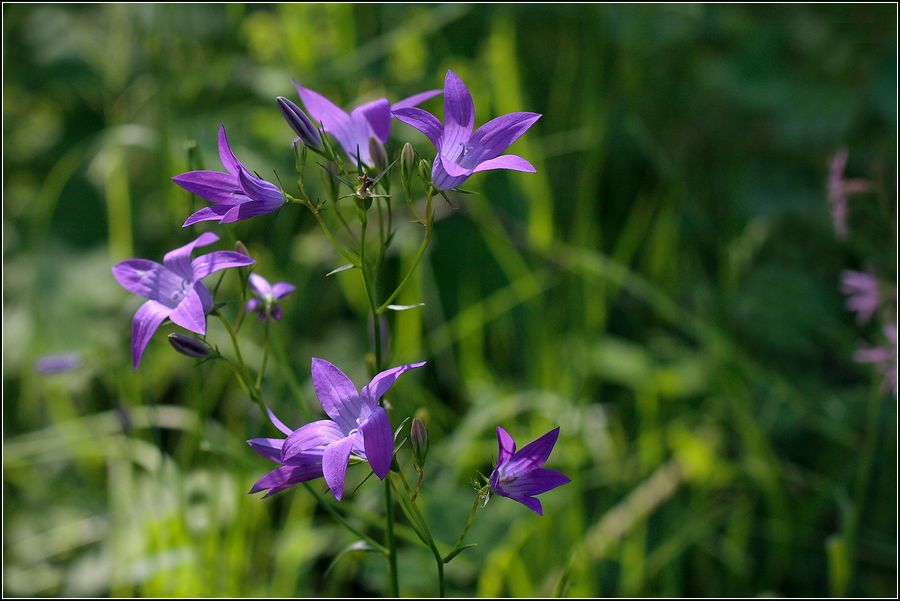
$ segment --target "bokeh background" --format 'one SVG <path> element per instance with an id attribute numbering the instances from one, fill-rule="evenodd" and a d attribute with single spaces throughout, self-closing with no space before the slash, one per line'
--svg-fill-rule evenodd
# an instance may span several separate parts
<path id="1" fill-rule="evenodd" d="M 585 595 L 592 596 L 896 595 L 896 397 L 881 392 L 881 374 L 852 360 L 855 348 L 883 341 L 879 324 L 857 325 L 838 287 L 842 269 L 872 268 L 893 292 L 896 280 L 897 6 L 335 5 L 8 5 L 3 6 L 3 468 L 3 585 L 5 595 L 264 596 L 379 595 L 384 589 L 384 563 L 377 555 L 342 552 L 352 540 L 301 487 L 262 501 L 246 491 L 271 465 L 244 445 L 247 438 L 276 435 L 220 363 L 196 366 L 166 344 L 167 324 L 153 339 L 137 375 L 129 363 L 130 318 L 140 301 L 120 288 L 109 274 L 113 262 L 134 256 L 158 259 L 205 228 L 180 229 L 193 201 L 168 178 L 199 164 L 216 170 L 215 129 L 225 122 L 239 158 L 265 177 L 292 174 L 291 137 L 273 98 L 294 95 L 292 77 L 347 107 L 383 95 L 395 99 L 441 85 L 448 67 L 459 73 L 474 94 L 477 124 L 501 113 L 528 109 L 545 115 L 512 150 L 534 162 L 539 173 L 489 172 L 469 180 L 474 194 L 445 203 L 426 262 L 400 302 L 425 301 L 426 308 L 389 316 L 391 364 L 425 358 L 429 367 L 405 376 L 391 396 L 395 424 L 418 409 L 427 415 L 431 444 L 423 503 L 441 545 L 451 545 L 470 510 L 472 474 L 491 470 L 498 422 L 524 443 L 560 424 L 562 433 L 549 465 L 571 475 L 573 483 L 544 496 L 544 518 L 500 496 L 484 508 L 467 540 L 479 544 L 448 566 L 448 592 L 461 596 Z M 216 230 L 227 245 L 243 240 L 269 280 L 292 280 L 300 291 L 288 300 L 262 393 L 286 423 L 300 425 L 305 408 L 318 411 L 309 379 L 310 356 L 328 357 L 361 384 L 366 378 L 365 304 L 354 272 L 323 277 L 341 262 L 306 212 L 295 207 Z M 871 180 L 873 192 L 850 197 L 850 239 L 836 240 L 827 207 L 828 160 L 841 148 L 849 149 L 848 176 Z M 429 596 L 436 591 L 428 551 L 402 538 L 402 593 Z M 355 493 L 351 520 L 369 529 L 381 514 L 381 489 L 373 478 Z M 414 253 L 421 231 L 404 222 L 390 259 L 394 271 Z M 79 366 L 62 374 L 39 374 L 37 360 L 60 352 L 77 353 Z M 411 140 L 422 154 L 433 152 L 420 134 L 395 122 L 392 150 Z M 259 361 L 262 328 L 253 322 L 241 332 L 251 365 Z M 210 339 L 227 345 L 219 324 L 210 321 Z M 234 300 L 237 285 L 227 276 L 221 294 Z M 440 100 L 424 105 L 440 116 Z"/>

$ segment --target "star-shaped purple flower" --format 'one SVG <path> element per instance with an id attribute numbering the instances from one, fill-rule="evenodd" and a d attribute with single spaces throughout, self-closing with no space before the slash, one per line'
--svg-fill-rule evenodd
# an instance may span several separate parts
<path id="1" fill-rule="evenodd" d="M 278 468 L 268 473 L 253 486 L 251 493 L 268 490 L 266 497 L 296 484 L 324 476 L 326 482 L 337 500 L 342 499 L 349 458 L 351 454 L 368 461 L 374 473 L 382 480 L 387 476 L 393 459 L 394 437 L 386 411 L 379 404 L 379 400 L 391 387 L 402 373 L 423 366 L 424 362 L 398 366 L 379 373 L 360 392 L 342 371 L 324 359 L 312 358 L 312 381 L 318 398 L 325 412 L 331 419 L 312 422 L 294 431 L 287 427 L 270 411 L 269 415 L 273 424 L 286 435 L 286 439 L 259 438 L 248 441 L 249 445 L 260 454 L 280 464 Z"/>
<path id="2" fill-rule="evenodd" d="M 571 482 L 570 478 L 557 471 L 543 468 L 558 438 L 559 426 L 527 445 L 517 452 L 515 443 L 509 432 L 497 425 L 499 452 L 497 464 L 490 477 L 489 481 L 491 488 L 496 494 L 510 498 L 521 503 L 539 515 L 542 515 L 542 503 L 534 496 Z"/>
<path id="3" fill-rule="evenodd" d="M 296 88 L 301 100 L 311 116 L 321 124 L 322 129 L 335 137 L 352 163 L 357 164 L 356 156 L 358 151 L 360 160 L 367 166 L 373 167 L 374 163 L 369 148 L 370 137 L 376 137 L 382 144 L 386 144 L 390 135 L 392 110 L 415 106 L 441 93 L 441 90 L 431 90 L 414 95 L 392 104 L 386 98 L 380 98 L 357 107 L 348 114 L 321 94 L 294 82 Z"/>
<path id="4" fill-rule="evenodd" d="M 166 254 L 162 265 L 151 260 L 137 258 L 118 262 L 112 269 L 113 276 L 126 290 L 148 299 L 138 310 L 134 316 L 132 326 L 132 356 L 134 371 L 138 369 L 143 353 L 151 337 L 166 318 L 189 331 L 202 335 L 206 332 L 206 313 L 213 307 L 213 296 L 201 280 L 215 272 L 227 268 L 251 265 L 255 260 L 240 253 L 232 251 L 216 251 L 191 260 L 193 248 L 209 245 L 219 240 L 217 234 L 206 232 L 188 244 Z"/>
<path id="5" fill-rule="evenodd" d="M 458 187 L 475 172 L 496 169 L 507 169 L 535 173 L 535 168 L 524 158 L 514 155 L 500 155 L 520 137 L 540 118 L 540 114 L 528 112 L 518 112 L 506 114 L 489 121 L 473 132 L 474 124 L 474 103 L 466 86 L 456 74 L 448 70 L 444 86 L 444 124 L 427 111 L 412 107 L 395 107 L 392 112 L 395 117 L 420 131 L 428 137 L 438 151 L 432 169 L 432 182 L 440 191 Z"/>
<path id="6" fill-rule="evenodd" d="M 185 227 L 201 221 L 217 221 L 221 223 L 229 223 L 276 211 L 285 203 L 285 197 L 278 187 L 252 174 L 236 157 L 229 146 L 224 125 L 221 125 L 218 136 L 219 157 L 227 172 L 200 170 L 187 172 L 173 177 L 173 181 L 183 188 L 211 202 L 212 206 L 203 208 L 189 216 L 182 226 Z"/>
<path id="7" fill-rule="evenodd" d="M 273 285 L 260 275 L 254 273 L 249 276 L 249 287 L 258 298 L 249 299 L 244 307 L 247 312 L 257 312 L 257 318 L 261 321 L 272 319 L 278 321 L 282 316 L 282 308 L 276 303 L 295 291 L 296 287 L 287 282 L 279 282 Z"/>

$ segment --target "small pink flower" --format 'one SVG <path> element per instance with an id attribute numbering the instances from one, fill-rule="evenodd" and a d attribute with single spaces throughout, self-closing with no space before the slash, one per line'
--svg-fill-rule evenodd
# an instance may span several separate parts
<path id="1" fill-rule="evenodd" d="M 878 309 L 881 302 L 878 281 L 871 273 L 846 270 L 841 273 L 841 291 L 848 297 L 846 303 L 847 309 L 857 314 L 857 321 L 861 324 L 867 323 Z"/>
<path id="2" fill-rule="evenodd" d="M 883 376 L 882 393 L 892 392 L 896 400 L 898 391 L 897 384 L 897 324 L 885 324 L 884 333 L 888 344 L 872 347 L 863 347 L 857 350 L 854 358 L 858 363 L 871 363 Z"/>

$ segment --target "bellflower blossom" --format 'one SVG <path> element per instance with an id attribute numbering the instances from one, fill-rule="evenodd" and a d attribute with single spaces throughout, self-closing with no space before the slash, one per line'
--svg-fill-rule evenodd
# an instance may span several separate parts
<path id="1" fill-rule="evenodd" d="M 227 172 L 203 170 L 190 171 L 173 177 L 173 181 L 184 189 L 209 201 L 214 205 L 203 208 L 189 216 L 182 228 L 202 221 L 217 221 L 221 223 L 230 223 L 259 215 L 271 213 L 279 209 L 285 202 L 284 196 L 278 187 L 252 174 L 234 155 L 227 140 L 225 127 L 221 124 L 218 136 L 218 144 L 220 159 Z"/>
<path id="2" fill-rule="evenodd" d="M 889 323 L 884 326 L 884 333 L 888 343 L 880 346 L 860 348 L 855 355 L 855 361 L 862 363 L 871 363 L 883 376 L 882 393 L 892 392 L 896 400 L 898 394 L 897 377 L 897 325 Z"/>
<path id="3" fill-rule="evenodd" d="M 267 496 L 296 484 L 323 476 L 336 499 L 342 499 L 349 458 L 351 454 L 368 461 L 374 473 L 382 480 L 388 475 L 393 458 L 393 432 L 385 409 L 379 405 L 379 400 L 392 386 L 402 373 L 423 366 L 424 362 L 399 366 L 380 372 L 360 392 L 342 371 L 324 359 L 312 358 L 312 379 L 316 394 L 325 412 L 331 419 L 312 422 L 292 431 L 269 412 L 271 422 L 288 437 L 284 439 L 259 438 L 248 441 L 251 447 L 262 455 L 278 463 L 279 467 L 265 475 L 251 489 L 251 493 L 267 490 Z"/>
<path id="4" fill-rule="evenodd" d="M 260 298 L 249 299 L 244 307 L 247 312 L 256 312 L 258 320 L 263 321 L 270 319 L 280 320 L 282 316 L 282 308 L 276 303 L 295 291 L 296 287 L 287 282 L 279 282 L 273 285 L 260 275 L 254 273 L 249 275 L 249 286 L 253 293 Z"/>
<path id="5" fill-rule="evenodd" d="M 880 305 L 881 301 L 877 279 L 871 273 L 846 270 L 841 273 L 841 291 L 847 295 L 846 308 L 857 314 L 857 323 L 864 324 L 869 321 Z"/>
<path id="6" fill-rule="evenodd" d="M 534 496 L 571 482 L 570 478 L 558 471 L 542 468 L 558 439 L 559 426 L 517 451 L 515 442 L 510 434 L 502 427 L 497 426 L 497 434 L 499 449 L 497 464 L 489 479 L 490 487 L 496 494 L 510 498 L 521 503 L 539 515 L 543 515 L 541 502 Z"/>
<path id="7" fill-rule="evenodd" d="M 427 136 L 438 152 L 432 167 L 432 182 L 440 191 L 458 187 L 475 172 L 496 169 L 507 169 L 535 173 L 535 168 L 524 158 L 514 155 L 500 155 L 520 137 L 540 118 L 540 114 L 528 112 L 518 112 L 506 114 L 489 121 L 473 132 L 474 124 L 474 103 L 466 86 L 456 74 L 448 70 L 444 86 L 444 124 L 425 110 L 412 107 L 394 108 L 393 115 L 399 120 L 417 129 Z"/>
<path id="8" fill-rule="evenodd" d="M 305 107 L 313 118 L 320 122 L 322 129 L 335 137 L 352 163 L 357 165 L 357 152 L 362 163 L 370 167 L 375 166 L 370 151 L 370 138 L 374 137 L 384 144 L 388 141 L 390 134 L 392 110 L 415 106 L 441 93 L 441 90 L 431 90 L 414 95 L 392 104 L 386 98 L 380 98 L 356 107 L 349 114 L 320 94 L 295 82 L 295 87 Z"/>
<path id="9" fill-rule="evenodd" d="M 829 205 L 836 236 L 840 240 L 845 240 L 847 236 L 847 195 L 865 192 L 870 189 L 870 183 L 863 179 L 855 179 L 845 180 L 844 175 L 848 154 L 847 149 L 840 149 L 831 160 L 828 181 L 828 191 Z"/>
<path id="10" fill-rule="evenodd" d="M 227 268 L 251 265 L 255 260 L 240 253 L 232 251 L 216 251 L 191 260 L 193 248 L 209 245 L 219 240 L 217 234 L 206 232 L 191 242 L 166 254 L 162 265 L 151 260 L 137 258 L 122 261 L 113 266 L 112 272 L 117 281 L 128 291 L 148 299 L 137 311 L 132 321 L 132 358 L 134 370 L 138 369 L 144 351 L 151 337 L 166 318 L 194 333 L 204 335 L 206 331 L 206 314 L 213 307 L 213 296 L 201 280 L 215 272 Z"/>

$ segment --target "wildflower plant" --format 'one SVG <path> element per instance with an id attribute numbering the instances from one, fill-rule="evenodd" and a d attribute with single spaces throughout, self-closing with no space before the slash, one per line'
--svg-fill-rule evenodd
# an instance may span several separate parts
<path id="1" fill-rule="evenodd" d="M 558 427 L 517 451 L 512 435 L 498 424 L 499 455 L 490 477 L 475 477 L 474 498 L 468 519 L 452 547 L 439 543 L 419 506 L 430 439 L 424 421 L 416 418 L 407 431 L 384 398 L 405 373 L 426 366 L 426 360 L 386 368 L 385 314 L 420 308 L 424 304 L 398 305 L 394 303 L 421 262 L 433 234 L 436 196 L 445 197 L 477 172 L 498 169 L 532 172 L 536 169 L 523 157 L 501 154 L 540 118 L 538 113 L 521 112 L 500 116 L 475 129 L 474 103 L 467 87 L 455 73 L 447 71 L 443 90 L 428 90 L 392 104 L 384 97 L 345 111 L 314 90 L 295 84 L 303 108 L 281 95 L 275 100 L 294 136 L 291 146 L 297 177 L 295 190 L 263 180 L 235 157 L 222 124 L 217 145 L 225 172 L 197 170 L 174 176 L 175 184 L 212 203 L 187 217 L 183 228 L 211 221 L 221 226 L 288 207 L 305 208 L 346 263 L 332 271 L 356 271 L 365 291 L 372 348 L 369 381 L 360 390 L 340 368 L 323 358 L 313 358 L 310 370 L 314 391 L 327 419 L 313 419 L 295 429 L 285 425 L 270 408 L 262 387 L 270 346 L 270 331 L 285 312 L 278 303 L 297 290 L 288 282 L 271 283 L 261 275 L 250 272 L 255 262 L 241 242 L 235 251 L 217 251 L 191 260 L 192 249 L 217 242 L 220 238 L 210 231 L 166 255 L 162 265 L 145 259 L 130 259 L 113 266 L 114 277 L 129 291 L 148 299 L 133 318 L 132 354 L 135 371 L 153 333 L 166 318 L 192 333 L 175 332 L 168 337 L 171 347 L 179 353 L 200 361 L 221 360 L 228 365 L 241 387 L 283 437 L 259 437 L 247 441 L 252 450 L 277 465 L 259 478 L 249 491 L 268 496 L 303 485 L 339 523 L 370 550 L 385 555 L 388 597 L 400 595 L 394 520 L 397 506 L 420 542 L 434 558 L 439 596 L 445 593 L 444 566 L 473 545 L 464 543 L 478 513 L 493 493 L 519 502 L 540 516 L 544 510 L 537 496 L 570 482 L 567 475 L 544 467 L 561 431 Z M 371 534 L 334 503 L 352 503 L 352 492 L 347 485 L 348 468 L 361 465 L 383 483 L 384 511 L 382 532 Z M 401 220 L 395 217 L 397 188 L 392 181 L 397 178 L 412 222 L 422 229 L 422 241 L 405 271 L 391 281 L 384 260 Z M 389 140 L 393 117 L 423 132 L 435 147 L 436 156 L 422 160 L 408 143 L 391 158 Z M 264 323 L 261 365 L 255 370 L 245 361 L 239 335 L 245 317 L 253 313 Z M 241 299 L 217 299 L 218 284 L 211 291 L 201 280 L 228 267 L 239 278 Z M 206 315 L 215 316 L 228 334 L 232 348 L 227 355 L 206 341 Z M 311 170 L 324 179 L 326 198 L 309 195 L 305 180 Z M 443 123 L 419 106 L 442 93 L 444 106 Z M 407 481 L 402 463 L 410 458 L 419 479 L 412 485 Z M 308 483 L 321 477 L 332 495 L 324 495 Z M 421 185 L 425 202 L 415 202 Z M 352 204 L 354 219 L 347 217 L 347 204 Z M 236 317 L 229 319 L 229 307 L 237 307 Z"/>

